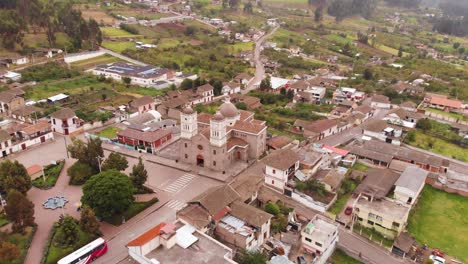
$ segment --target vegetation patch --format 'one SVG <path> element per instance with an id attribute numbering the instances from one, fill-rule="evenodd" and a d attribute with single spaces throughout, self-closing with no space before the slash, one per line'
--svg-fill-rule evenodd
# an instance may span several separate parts
<path id="1" fill-rule="evenodd" d="M 23 263 L 31 243 L 32 239 L 37 228 L 35 227 L 26 227 L 24 234 L 18 233 L 14 233 L 8 234 L 0 232 L 0 241 L 10 243 L 14 245 L 18 250 L 13 250 L 16 252 L 10 252 L 15 258 L 11 260 L 8 260 L 4 262 L 0 261 L 0 264 L 19 264 Z"/>
<path id="2" fill-rule="evenodd" d="M 408 223 L 408 231 L 422 244 L 426 244 L 430 247 L 434 248 L 438 248 L 450 255 L 458 258 L 463 262 L 468 263 L 468 251 L 465 250 L 468 243 L 468 226 L 466 223 L 468 208 L 468 199 L 458 195 L 444 192 L 436 189 L 431 186 L 426 185 L 420 195 L 419 201 L 411 212 Z"/>
<path id="3" fill-rule="evenodd" d="M 331 263 L 334 264 L 361 264 L 363 263 L 359 261 L 346 254 L 343 250 L 337 248 L 331 257 Z"/>
<path id="4" fill-rule="evenodd" d="M 120 130 L 119 128 L 115 127 L 108 127 L 102 130 L 95 134 L 100 137 L 112 139 L 116 138 L 118 133 Z"/>
<path id="5" fill-rule="evenodd" d="M 5 216 L 4 212 L 0 212 L 0 227 L 1 227 L 9 223 L 10 222 L 7 218 L 6 220 L 6 214 Z"/>
<path id="6" fill-rule="evenodd" d="M 43 189 L 49 189 L 53 187 L 55 185 L 62 170 L 65 162 L 63 159 L 56 164 L 47 165 L 44 169 L 44 173 L 45 179 L 44 181 L 44 177 L 40 177 L 32 181 L 32 185 L 38 188 Z"/>
<path id="7" fill-rule="evenodd" d="M 117 214 L 115 214 L 110 217 L 104 218 L 104 222 L 105 221 L 113 225 L 118 226 L 122 224 L 146 209 L 159 201 L 158 198 L 153 198 L 152 200 L 145 202 L 133 202 L 130 206 L 125 212 Z"/>

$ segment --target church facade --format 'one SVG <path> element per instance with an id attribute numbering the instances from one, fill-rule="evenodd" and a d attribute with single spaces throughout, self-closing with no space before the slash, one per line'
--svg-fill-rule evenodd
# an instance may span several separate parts
<path id="1" fill-rule="evenodd" d="M 204 113 L 199 114 L 190 107 L 185 108 L 181 114 L 181 121 L 180 160 L 183 162 L 218 171 L 226 171 L 234 162 L 247 162 L 250 160 L 258 159 L 266 150 L 266 139 L 267 127 L 264 121 L 255 120 L 252 112 L 238 110 L 232 102 L 226 101 L 219 108 L 216 114 L 213 115 Z"/>

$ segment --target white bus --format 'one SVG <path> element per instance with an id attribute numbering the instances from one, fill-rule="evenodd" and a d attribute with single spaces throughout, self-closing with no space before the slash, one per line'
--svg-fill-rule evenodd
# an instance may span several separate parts
<path id="1" fill-rule="evenodd" d="M 107 242 L 103 238 L 99 238 L 86 245 L 72 253 L 58 261 L 57 264 L 86 264 L 90 263 L 107 252 L 108 247 L 107 246 Z"/>

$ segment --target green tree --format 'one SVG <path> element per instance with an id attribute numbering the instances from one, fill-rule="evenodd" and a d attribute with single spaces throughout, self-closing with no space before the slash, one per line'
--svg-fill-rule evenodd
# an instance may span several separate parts
<path id="1" fill-rule="evenodd" d="M 19 17 L 17 13 L 13 10 L 0 10 L 0 34 L 3 47 L 9 49 L 13 49 L 16 43 L 21 43 L 24 36 L 23 30 L 25 30 L 26 26 L 24 20 Z"/>
<path id="2" fill-rule="evenodd" d="M 13 263 L 13 261 L 18 259 L 20 256 L 20 250 L 18 246 L 14 244 L 4 241 L 0 243 L 0 263 Z"/>
<path id="3" fill-rule="evenodd" d="M 68 215 L 67 215 L 63 217 L 63 219 L 59 222 L 59 226 L 54 236 L 54 240 L 53 241 L 54 245 L 61 248 L 65 248 L 70 247 L 78 243 L 79 237 L 79 230 L 80 232 L 79 226 L 76 220 L 72 217 Z"/>
<path id="4" fill-rule="evenodd" d="M 252 14 L 253 12 L 253 5 L 251 1 L 250 1 L 244 4 L 244 12 L 247 13 Z"/>
<path id="5" fill-rule="evenodd" d="M 23 194 L 15 189 L 11 189 L 8 193 L 7 198 L 7 204 L 4 208 L 8 219 L 13 222 L 12 228 L 14 232 L 20 233 L 24 233 L 25 227 L 34 225 L 34 204 Z"/>
<path id="6" fill-rule="evenodd" d="M 223 85 L 221 81 L 222 80 L 214 80 L 212 84 L 212 85 L 214 89 L 214 95 L 217 96 L 221 95 L 222 91 Z"/>
<path id="7" fill-rule="evenodd" d="M 123 77 L 122 80 L 124 83 L 125 84 L 128 86 L 131 84 L 131 78 L 127 77 Z"/>
<path id="8" fill-rule="evenodd" d="M 399 58 L 403 57 L 403 48 L 404 47 L 400 46 L 398 52 L 398 57 L 401 57 Z"/>
<path id="9" fill-rule="evenodd" d="M 89 138 L 86 144 L 82 141 L 77 138 L 72 139 L 72 144 L 68 146 L 68 150 L 70 153 L 72 158 L 79 159 L 77 160 L 88 165 L 96 172 L 100 171 L 99 170 L 99 165 L 100 159 L 104 157 L 104 153 L 102 147 L 102 141 L 98 138 Z"/>
<path id="10" fill-rule="evenodd" d="M 13 162 L 9 160 L 4 160 L 0 165 L 0 192 L 7 192 L 11 189 L 16 190 L 24 194 L 26 194 L 28 190 L 32 187 L 31 179 L 26 169 L 22 164 L 17 161 Z"/>
<path id="11" fill-rule="evenodd" d="M 194 87 L 194 85 L 193 80 L 189 79 L 184 79 L 181 84 L 180 87 L 180 89 L 184 90 L 193 89 Z"/>
<path id="12" fill-rule="evenodd" d="M 93 176 L 87 181 L 83 187 L 83 195 L 81 199 L 82 203 L 91 207 L 99 218 L 100 217 L 106 218 L 118 213 L 121 213 L 128 209 L 134 200 L 133 196 L 134 188 L 128 176 L 120 172 L 113 170 L 108 170 Z"/>
<path id="13" fill-rule="evenodd" d="M 99 224 L 96 217 L 94 212 L 93 209 L 86 205 L 81 208 L 80 221 L 80 226 L 82 230 L 90 234 L 96 235 L 100 235 L 101 233 L 99 229 Z"/>
<path id="14" fill-rule="evenodd" d="M 240 264 L 266 264 L 267 260 L 267 256 L 262 253 L 259 251 L 248 251 L 244 249 L 243 249 L 238 252 L 238 253 L 235 258 L 235 261 Z"/>
<path id="15" fill-rule="evenodd" d="M 453 47 L 456 51 L 460 46 L 460 43 L 459 42 L 455 42 L 454 44 L 453 42 Z"/>
<path id="16" fill-rule="evenodd" d="M 405 138 L 408 142 L 414 142 L 416 139 L 416 132 L 413 130 L 409 132 L 408 133 Z"/>
<path id="17" fill-rule="evenodd" d="M 265 211 L 271 214 L 276 216 L 280 211 L 280 207 L 276 203 L 268 202 L 265 206 Z"/>
<path id="18" fill-rule="evenodd" d="M 261 87 L 259 87 L 261 91 L 263 91 L 268 90 L 272 88 L 271 83 L 271 79 L 268 75 L 266 78 L 261 81 L 260 86 Z"/>
<path id="19" fill-rule="evenodd" d="M 363 78 L 366 80 L 372 80 L 374 78 L 372 70 L 370 68 L 366 68 L 363 73 Z"/>
<path id="20" fill-rule="evenodd" d="M 130 174 L 130 178 L 133 184 L 136 188 L 141 189 L 146 181 L 147 181 L 148 174 L 145 168 L 142 160 L 140 156 L 138 163 L 132 167 L 132 171 Z"/>
<path id="21" fill-rule="evenodd" d="M 459 54 L 461 54 L 465 53 L 465 49 L 466 48 L 462 47 L 458 49 Z"/>
<path id="22" fill-rule="evenodd" d="M 242 110 L 247 110 L 247 106 L 245 102 L 239 102 L 235 104 L 236 108 Z"/>
<path id="23" fill-rule="evenodd" d="M 68 182 L 72 185 L 81 185 L 85 183 L 92 175 L 96 174 L 96 173 L 88 164 L 77 161 L 72 166 L 68 168 L 67 173 L 70 177 L 70 182 Z"/>
<path id="24" fill-rule="evenodd" d="M 424 118 L 419 120 L 416 125 L 417 128 L 422 130 L 423 132 L 427 132 L 431 130 L 432 128 L 432 123 L 430 119 Z"/>
<path id="25" fill-rule="evenodd" d="M 319 22 L 323 20 L 323 8 L 321 5 L 319 8 L 318 6 L 314 12 L 314 18 L 315 22 Z"/>
<path id="26" fill-rule="evenodd" d="M 123 171 L 128 168 L 128 162 L 126 158 L 118 153 L 114 152 L 112 152 L 102 165 L 102 170 L 109 170 L 114 169 L 118 171 Z"/>

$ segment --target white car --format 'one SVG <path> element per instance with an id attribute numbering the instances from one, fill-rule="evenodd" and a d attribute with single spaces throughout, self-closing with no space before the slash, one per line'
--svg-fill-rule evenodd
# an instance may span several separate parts
<path id="1" fill-rule="evenodd" d="M 432 255 L 431 254 L 429 258 L 433 261 L 434 264 L 445 264 L 445 259 L 438 256 Z"/>

